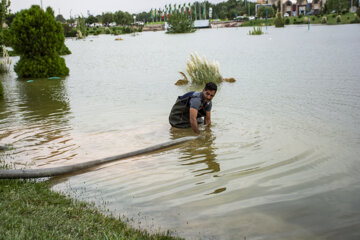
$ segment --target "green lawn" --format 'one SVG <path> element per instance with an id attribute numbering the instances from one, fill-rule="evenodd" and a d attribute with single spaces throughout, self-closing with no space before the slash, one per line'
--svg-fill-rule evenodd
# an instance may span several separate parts
<path id="1" fill-rule="evenodd" d="M 149 234 L 147 231 L 135 229 L 119 218 L 105 216 L 93 206 L 83 202 L 73 200 L 61 194 L 51 191 L 48 182 L 38 182 L 26 180 L 0 180 L 0 239 L 12 239 L 10 240 L 22 239 L 121 239 L 181 239 L 170 236 L 170 232 L 153 234 Z"/>

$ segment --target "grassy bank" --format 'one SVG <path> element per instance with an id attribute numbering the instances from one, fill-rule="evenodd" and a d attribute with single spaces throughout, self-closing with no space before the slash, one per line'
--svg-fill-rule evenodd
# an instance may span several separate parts
<path id="1" fill-rule="evenodd" d="M 86 203 L 73 200 L 65 196 L 50 190 L 48 182 L 39 182 L 24 180 L 0 180 L 0 239 L 103 239 L 180 239 L 169 236 L 169 233 L 155 234 L 150 234 L 145 231 L 136 229 L 129 227 L 127 223 L 118 218 L 105 216 L 92 206 Z"/>

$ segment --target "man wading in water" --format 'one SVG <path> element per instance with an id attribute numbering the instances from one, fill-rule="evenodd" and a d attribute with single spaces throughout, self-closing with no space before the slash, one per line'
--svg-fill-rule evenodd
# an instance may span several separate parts
<path id="1" fill-rule="evenodd" d="M 187 128 L 191 127 L 195 133 L 199 134 L 198 123 L 202 123 L 203 121 L 202 117 L 205 117 L 204 125 L 209 126 L 211 123 L 211 113 L 212 104 L 211 99 L 215 96 L 217 89 L 217 84 L 210 82 L 205 85 L 205 88 L 200 92 L 196 92 L 192 91 L 187 93 L 182 96 L 179 96 L 171 110 L 169 117 L 169 121 L 172 126 L 178 128 Z"/>

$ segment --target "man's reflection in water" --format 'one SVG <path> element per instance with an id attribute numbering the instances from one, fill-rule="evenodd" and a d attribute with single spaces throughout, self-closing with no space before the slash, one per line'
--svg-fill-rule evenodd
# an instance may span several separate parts
<path id="1" fill-rule="evenodd" d="M 210 128 L 206 128 L 202 133 L 202 137 L 200 137 L 194 141 L 191 142 L 191 144 L 185 144 L 179 148 L 182 154 L 180 158 L 182 165 L 200 165 L 201 168 L 193 171 L 196 175 L 194 176 L 199 176 L 207 174 L 215 173 L 220 171 L 220 166 L 216 159 L 217 156 L 215 152 L 214 142 L 216 138 L 212 133 Z M 194 134 L 191 128 L 187 129 L 183 129 L 171 128 L 170 133 L 171 139 L 176 139 L 187 136 L 192 136 Z M 208 167 L 202 168 L 204 163 Z"/>

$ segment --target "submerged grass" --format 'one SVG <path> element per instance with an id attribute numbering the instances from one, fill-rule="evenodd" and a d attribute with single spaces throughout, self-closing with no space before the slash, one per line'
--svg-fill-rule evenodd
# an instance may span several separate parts
<path id="1" fill-rule="evenodd" d="M 263 33 L 262 28 L 260 27 L 255 28 L 255 27 L 254 25 L 253 30 L 249 30 L 249 35 L 262 35 Z"/>
<path id="2" fill-rule="evenodd" d="M 170 235 L 170 232 L 154 234 L 151 234 L 144 230 L 135 229 L 131 227 L 125 222 L 118 218 L 106 216 L 94 207 L 84 202 L 73 200 L 61 194 L 51 191 L 48 182 L 36 182 L 32 180 L 0 180 L 0 239 L 179 239 Z"/>

